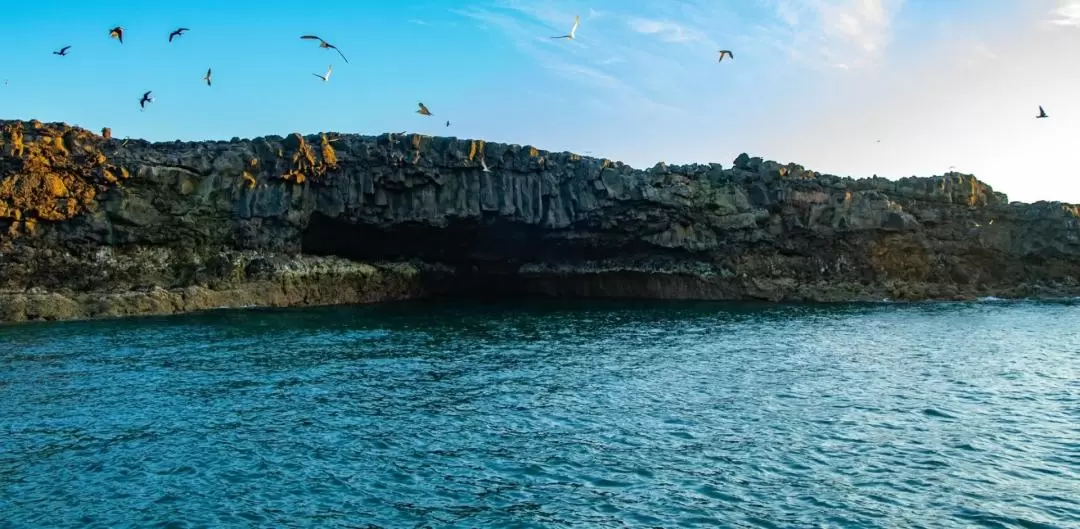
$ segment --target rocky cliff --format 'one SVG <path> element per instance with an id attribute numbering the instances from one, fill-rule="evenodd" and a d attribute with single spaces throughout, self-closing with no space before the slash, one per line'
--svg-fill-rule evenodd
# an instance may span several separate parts
<path id="1" fill-rule="evenodd" d="M 482 141 L 403 134 L 372 137 L 332 134 L 193 143 L 153 143 L 105 138 L 64 124 L 0 122 L 0 320 L 53 319 L 184 311 L 226 306 L 350 303 L 440 295 L 510 294 L 703 299 L 813 300 L 950 299 L 989 295 L 1007 297 L 1080 295 L 1080 207 L 1059 203 L 1015 204 L 972 176 L 959 174 L 897 180 L 844 178 L 741 155 L 729 169 L 716 164 L 634 169 L 618 162 Z"/>

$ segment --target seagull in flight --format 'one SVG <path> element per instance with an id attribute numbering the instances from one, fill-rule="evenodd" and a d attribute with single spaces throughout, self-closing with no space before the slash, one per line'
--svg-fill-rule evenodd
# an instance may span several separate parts
<path id="1" fill-rule="evenodd" d="M 146 104 L 150 102 L 153 102 L 153 98 L 151 96 L 151 91 L 145 92 L 140 100 L 140 105 L 141 109 L 144 109 Z"/>
<path id="2" fill-rule="evenodd" d="M 63 47 L 58 51 L 51 52 L 55 55 L 62 56 L 66 56 L 67 54 L 67 50 L 69 50 L 72 46 L 68 45 Z"/>
<path id="3" fill-rule="evenodd" d="M 306 35 L 299 37 L 302 39 L 314 40 L 318 40 L 320 48 L 328 49 L 332 49 L 338 52 L 343 59 L 347 63 L 349 62 L 340 49 L 317 36 L 311 35 Z"/>
<path id="4" fill-rule="evenodd" d="M 431 116 L 433 115 L 428 109 L 422 102 L 418 103 L 419 108 L 416 112 L 422 115 L 427 116 Z"/>
<path id="5" fill-rule="evenodd" d="M 580 17 L 575 15 L 575 20 L 570 33 L 566 35 L 560 36 L 550 37 L 553 39 L 560 39 L 564 38 L 570 40 L 574 40 L 576 35 L 576 30 L 578 29 L 580 21 Z"/>
<path id="6" fill-rule="evenodd" d="M 109 38 L 117 38 L 122 45 L 123 41 L 123 37 L 124 29 L 119 26 L 112 28 L 109 32 Z"/>
<path id="7" fill-rule="evenodd" d="M 332 65 L 329 65 L 327 71 L 325 75 L 321 75 L 313 73 L 314 76 L 318 77 L 324 81 L 324 83 L 328 81 L 332 73 Z"/>
<path id="8" fill-rule="evenodd" d="M 205 81 L 208 86 L 211 86 L 212 78 L 212 69 L 208 68 L 206 75 L 202 78 Z"/>
<path id="9" fill-rule="evenodd" d="M 481 160 L 482 172 L 486 173 L 490 173 L 491 171 L 487 165 L 486 163 L 486 159 L 482 157 Z"/>
<path id="10" fill-rule="evenodd" d="M 725 55 L 731 58 L 732 59 L 734 58 L 733 53 L 729 50 L 719 50 L 719 58 L 718 62 L 722 62 L 722 61 L 725 56 Z"/>
<path id="11" fill-rule="evenodd" d="M 170 33 L 168 38 L 169 42 L 172 42 L 174 38 L 182 35 L 184 31 L 189 31 L 189 28 L 185 28 L 181 27 Z"/>
<path id="12" fill-rule="evenodd" d="M 1039 109 L 1039 115 L 1036 116 L 1036 118 L 1047 118 L 1048 116 L 1045 112 L 1042 106 L 1040 104 Z"/>

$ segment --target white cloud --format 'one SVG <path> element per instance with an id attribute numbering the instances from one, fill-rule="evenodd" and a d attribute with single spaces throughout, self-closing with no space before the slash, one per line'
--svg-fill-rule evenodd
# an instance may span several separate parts
<path id="1" fill-rule="evenodd" d="M 1051 23 L 1062 26 L 1069 26 L 1080 27 L 1080 0 L 1059 0 L 1059 6 L 1051 13 L 1055 18 L 1050 20 Z"/>
<path id="2" fill-rule="evenodd" d="M 893 20 L 902 8 L 905 0 L 758 0 L 764 5 L 772 9 L 778 23 L 765 27 L 765 32 L 774 39 L 774 45 L 786 50 L 792 59 L 804 63 L 846 64 L 853 68 L 873 66 L 883 56 L 892 37 Z"/>

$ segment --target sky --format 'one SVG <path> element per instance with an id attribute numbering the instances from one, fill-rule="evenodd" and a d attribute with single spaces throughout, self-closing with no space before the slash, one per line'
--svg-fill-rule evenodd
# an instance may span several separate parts
<path id="1" fill-rule="evenodd" d="M 718 162 L 727 167 L 740 152 L 842 176 L 894 178 L 942 174 L 952 169 L 974 175 L 1019 201 L 1055 200 L 1080 202 L 1080 0 L 432 0 L 285 2 L 140 2 L 117 0 L 109 2 L 65 2 L 63 8 L 19 1 L 2 9 L 0 43 L 7 52 L 0 64 L 0 118 L 66 122 L 95 130 L 108 125 L 116 137 L 184 141 L 325 132 L 375 134 L 404 131 L 482 139 L 609 158 L 642 168 L 664 163 Z M 350 62 L 299 35 L 314 33 L 340 48 Z M 582 19 L 574 41 L 549 37 L 568 33 L 576 14 Z M 108 37 L 109 28 L 125 27 L 124 44 Z M 156 99 L 142 112 L 137 103 L 147 89 Z M 169 44 L 168 33 L 181 25 L 191 30 Z M 731 49 L 735 59 L 717 62 L 718 49 Z M 414 112 L 421 100 L 435 116 L 425 117 Z M 200 78 L 212 66 L 214 85 L 208 88 Z M 329 83 L 316 78 L 333 64 Z M 65 58 L 50 52 L 71 44 Z M 1041 104 L 1050 118 L 1034 119 Z"/>

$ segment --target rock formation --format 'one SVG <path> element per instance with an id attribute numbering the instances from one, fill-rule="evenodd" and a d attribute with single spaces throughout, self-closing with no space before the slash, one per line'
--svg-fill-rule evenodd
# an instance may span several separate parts
<path id="1" fill-rule="evenodd" d="M 716 164 L 633 169 L 618 162 L 513 145 L 418 135 L 297 135 L 214 142 L 162 143 L 108 139 L 68 125 L 0 121 L 0 321 L 177 312 L 228 306 L 352 303 L 440 295 L 507 294 L 695 299 L 841 301 L 894 299 L 906 300 L 1080 295 L 1080 207 L 1055 202 L 1013 203 L 972 176 L 959 174 L 897 180 L 844 178 L 740 155 L 729 169 Z"/>

